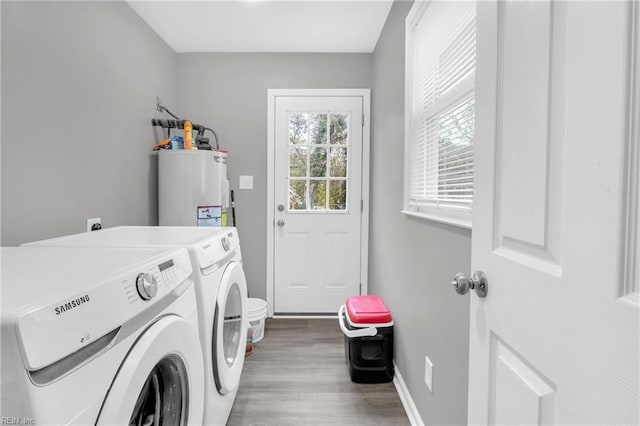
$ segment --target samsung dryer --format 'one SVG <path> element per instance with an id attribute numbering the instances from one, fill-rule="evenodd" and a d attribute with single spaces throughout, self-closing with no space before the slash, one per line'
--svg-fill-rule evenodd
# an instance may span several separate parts
<path id="1" fill-rule="evenodd" d="M 2 260 L 2 338 L 1 418 L 14 424 L 45 424 L 108 425 L 119 424 L 200 425 L 202 420 L 203 396 L 203 362 L 199 345 L 191 264 L 186 250 L 15 247 L 0 249 Z"/>
<path id="2" fill-rule="evenodd" d="M 247 294 L 246 281 L 242 266 L 241 250 L 237 230 L 231 227 L 115 227 L 94 232 L 78 234 L 31 243 L 42 246 L 128 247 L 183 247 L 188 249 L 193 266 L 198 312 L 199 331 L 205 371 L 205 393 L 203 425 L 224 425 L 231 411 L 237 392 L 243 367 L 247 328 Z"/>

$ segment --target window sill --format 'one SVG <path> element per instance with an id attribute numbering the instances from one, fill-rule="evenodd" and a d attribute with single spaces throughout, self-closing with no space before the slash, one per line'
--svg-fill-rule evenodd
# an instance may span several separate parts
<path id="1" fill-rule="evenodd" d="M 449 217 L 441 215 L 405 210 L 401 210 L 402 213 L 409 216 L 432 221 L 471 230 L 472 228 L 472 221 L 463 219 Z"/>

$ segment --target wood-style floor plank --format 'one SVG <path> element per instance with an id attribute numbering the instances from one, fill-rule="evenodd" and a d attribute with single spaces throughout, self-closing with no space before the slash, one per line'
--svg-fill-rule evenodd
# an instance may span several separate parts
<path id="1" fill-rule="evenodd" d="M 253 354 L 246 359 L 236 400 L 228 422 L 228 426 L 311 425 L 410 425 L 405 413 L 400 400 L 392 383 L 376 384 L 358 384 L 351 382 L 344 357 L 344 341 L 336 319 L 268 319 L 264 339 L 255 345 Z"/>

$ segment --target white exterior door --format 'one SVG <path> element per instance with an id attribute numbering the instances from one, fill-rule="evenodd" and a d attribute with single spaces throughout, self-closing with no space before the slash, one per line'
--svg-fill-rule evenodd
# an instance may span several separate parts
<path id="1" fill-rule="evenodd" d="M 488 296 L 482 299 L 471 293 L 469 407 L 469 424 L 640 424 L 639 377 L 638 216 L 638 174 L 639 74 L 638 6 L 627 2 L 503 2 L 478 2 L 476 168 L 473 229 L 472 270 L 483 270 L 488 278 Z"/>
<path id="2" fill-rule="evenodd" d="M 274 158 L 273 213 L 274 313 L 335 313 L 348 296 L 360 294 L 362 262 L 363 201 L 363 162 L 364 96 L 276 96 L 274 100 Z"/>

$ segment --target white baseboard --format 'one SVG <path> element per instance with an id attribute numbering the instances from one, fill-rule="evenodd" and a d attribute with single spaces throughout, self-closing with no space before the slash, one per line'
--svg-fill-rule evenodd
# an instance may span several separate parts
<path id="1" fill-rule="evenodd" d="M 400 373 L 397 365 L 394 360 L 394 370 L 395 370 L 393 382 L 397 392 L 401 400 L 403 406 L 412 426 L 424 426 L 424 424 L 405 383 Z"/>

